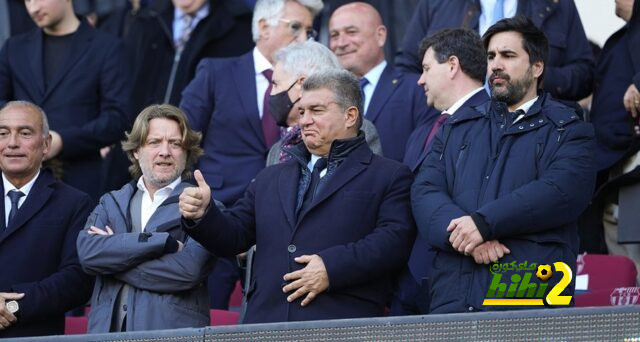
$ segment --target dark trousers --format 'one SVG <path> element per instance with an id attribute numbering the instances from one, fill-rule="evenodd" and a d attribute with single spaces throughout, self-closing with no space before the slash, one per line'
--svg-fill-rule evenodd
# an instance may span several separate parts
<path id="1" fill-rule="evenodd" d="M 390 305 L 390 315 L 393 316 L 429 314 L 430 297 L 428 282 L 428 278 L 423 278 L 419 284 L 412 275 L 408 268 L 404 270 L 398 279 Z"/>

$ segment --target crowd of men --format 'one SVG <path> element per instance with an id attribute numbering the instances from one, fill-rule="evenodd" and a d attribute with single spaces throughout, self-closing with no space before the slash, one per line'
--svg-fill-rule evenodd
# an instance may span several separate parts
<path id="1" fill-rule="evenodd" d="M 0 0 L 0 39 L 6 39 L 0 51 L 0 165 L 4 203 L 0 235 L 0 337 L 63 334 L 65 312 L 90 302 L 89 333 L 197 327 L 209 325 L 209 308 L 226 308 L 236 281 L 245 274 L 235 261 L 253 248 L 245 290 L 244 323 L 257 323 L 437 313 L 468 312 L 528 308 L 482 304 L 491 282 L 491 262 L 565 263 L 575 271 L 578 251 L 617 253 L 640 262 L 640 237 L 619 219 L 633 211 L 627 202 L 640 194 L 628 189 L 639 181 L 638 119 L 640 111 L 639 6 L 634 0 L 616 0 L 616 14 L 628 23 L 606 42 L 599 59 L 594 58 L 573 1 L 478 0 L 419 1 L 406 30 L 403 46 L 394 63 L 385 52 L 388 30 L 378 10 L 367 2 L 348 2 L 336 8 L 320 0 L 174 0 L 132 1 L 109 16 L 79 17 L 71 0 Z M 576 102 L 594 93 L 588 121 Z M 314 41 L 318 28 L 327 36 L 327 46 Z M 313 20 L 319 15 L 330 16 L 319 27 Z M 561 294 L 574 295 L 574 281 Z"/>

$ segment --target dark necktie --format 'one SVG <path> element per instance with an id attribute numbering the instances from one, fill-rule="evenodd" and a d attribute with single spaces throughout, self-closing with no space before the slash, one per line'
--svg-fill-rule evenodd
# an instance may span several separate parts
<path id="1" fill-rule="evenodd" d="M 438 131 L 443 125 L 446 121 L 446 120 L 450 115 L 445 112 L 441 112 L 443 113 L 437 118 L 435 123 L 433 125 L 424 143 L 425 149 L 433 139 Z"/>
<path id="2" fill-rule="evenodd" d="M 509 126 L 514 124 L 516 120 L 519 116 L 524 115 L 526 114 L 524 110 L 520 109 L 519 109 L 514 112 L 510 112 L 508 113 L 509 119 Z"/>
<path id="3" fill-rule="evenodd" d="M 303 203 L 301 207 L 301 212 L 303 212 L 309 207 L 313 200 L 317 191 L 318 185 L 321 179 L 320 174 L 327 166 L 327 158 L 319 158 L 314 165 L 311 177 L 311 182 L 304 197 Z"/>
<path id="4" fill-rule="evenodd" d="M 22 196 L 25 196 L 25 194 L 19 191 L 14 189 L 14 190 L 9 191 L 7 195 L 9 198 L 11 202 L 11 209 L 9 213 L 7 228 L 9 226 L 16 214 L 18 210 L 18 205 L 19 201 Z"/>
<path id="5" fill-rule="evenodd" d="M 271 92 L 272 86 L 271 82 L 273 71 L 270 69 L 266 69 L 262 73 L 268 80 L 269 84 L 264 94 L 263 99 L 262 129 L 265 139 L 265 143 L 268 150 L 279 138 L 280 132 L 278 127 L 275 122 L 275 120 L 270 113 L 269 108 L 269 97 Z"/>
<path id="6" fill-rule="evenodd" d="M 365 103 L 365 94 L 364 89 L 369 82 L 365 77 L 362 77 L 359 81 L 361 92 L 362 100 L 362 104 L 363 108 L 361 109 L 365 112 L 365 116 L 366 116 Z"/>

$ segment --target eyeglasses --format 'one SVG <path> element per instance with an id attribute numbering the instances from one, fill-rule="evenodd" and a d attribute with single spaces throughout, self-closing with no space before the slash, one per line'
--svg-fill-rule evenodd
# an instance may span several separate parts
<path id="1" fill-rule="evenodd" d="M 281 21 L 287 25 L 292 35 L 297 36 L 299 35 L 302 30 L 305 30 L 307 39 L 311 39 L 315 40 L 317 37 L 317 31 L 312 28 L 304 28 L 302 24 L 298 21 L 280 18 L 279 21 Z"/>

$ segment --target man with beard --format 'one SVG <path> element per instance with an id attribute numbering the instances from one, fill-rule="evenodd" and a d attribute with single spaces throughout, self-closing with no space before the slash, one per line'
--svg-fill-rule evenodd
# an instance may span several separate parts
<path id="1" fill-rule="evenodd" d="M 214 257 L 193 240 L 187 240 L 186 235 L 180 228 L 180 213 L 178 209 L 178 196 L 189 184 L 183 180 L 191 176 L 190 169 L 202 152 L 199 146 L 201 136 L 189 128 L 184 113 L 172 105 L 155 105 L 146 108 L 140 113 L 122 146 L 132 163 L 130 170 L 134 181 L 117 190 L 104 195 L 86 223 L 86 229 L 79 234 L 77 244 L 80 263 L 86 272 L 97 276 L 95 288 L 91 302 L 92 308 L 89 318 L 89 333 L 120 331 L 170 329 L 207 326 L 210 322 L 207 290 L 203 283 L 213 266 Z"/>
<path id="2" fill-rule="evenodd" d="M 488 264 L 492 262 L 551 264 L 564 261 L 574 272 L 578 247 L 577 218 L 589 202 L 595 178 L 593 157 L 593 128 L 580 120 L 574 110 L 557 102 L 540 89 L 549 45 L 545 36 L 528 18 L 519 16 L 499 21 L 488 30 L 483 38 L 487 54 L 492 101 L 478 108 L 448 120 L 434 139 L 432 147 L 412 187 L 413 212 L 420 230 L 427 232 L 429 244 L 436 250 L 431 277 L 431 313 L 439 313 L 532 308 L 537 306 L 483 305 L 493 277 Z M 502 273 L 502 282 L 507 283 L 518 273 L 514 270 Z M 553 276 L 548 283 L 548 289 L 553 288 L 563 276 Z M 561 294 L 572 296 L 575 288 L 573 281 Z"/>

